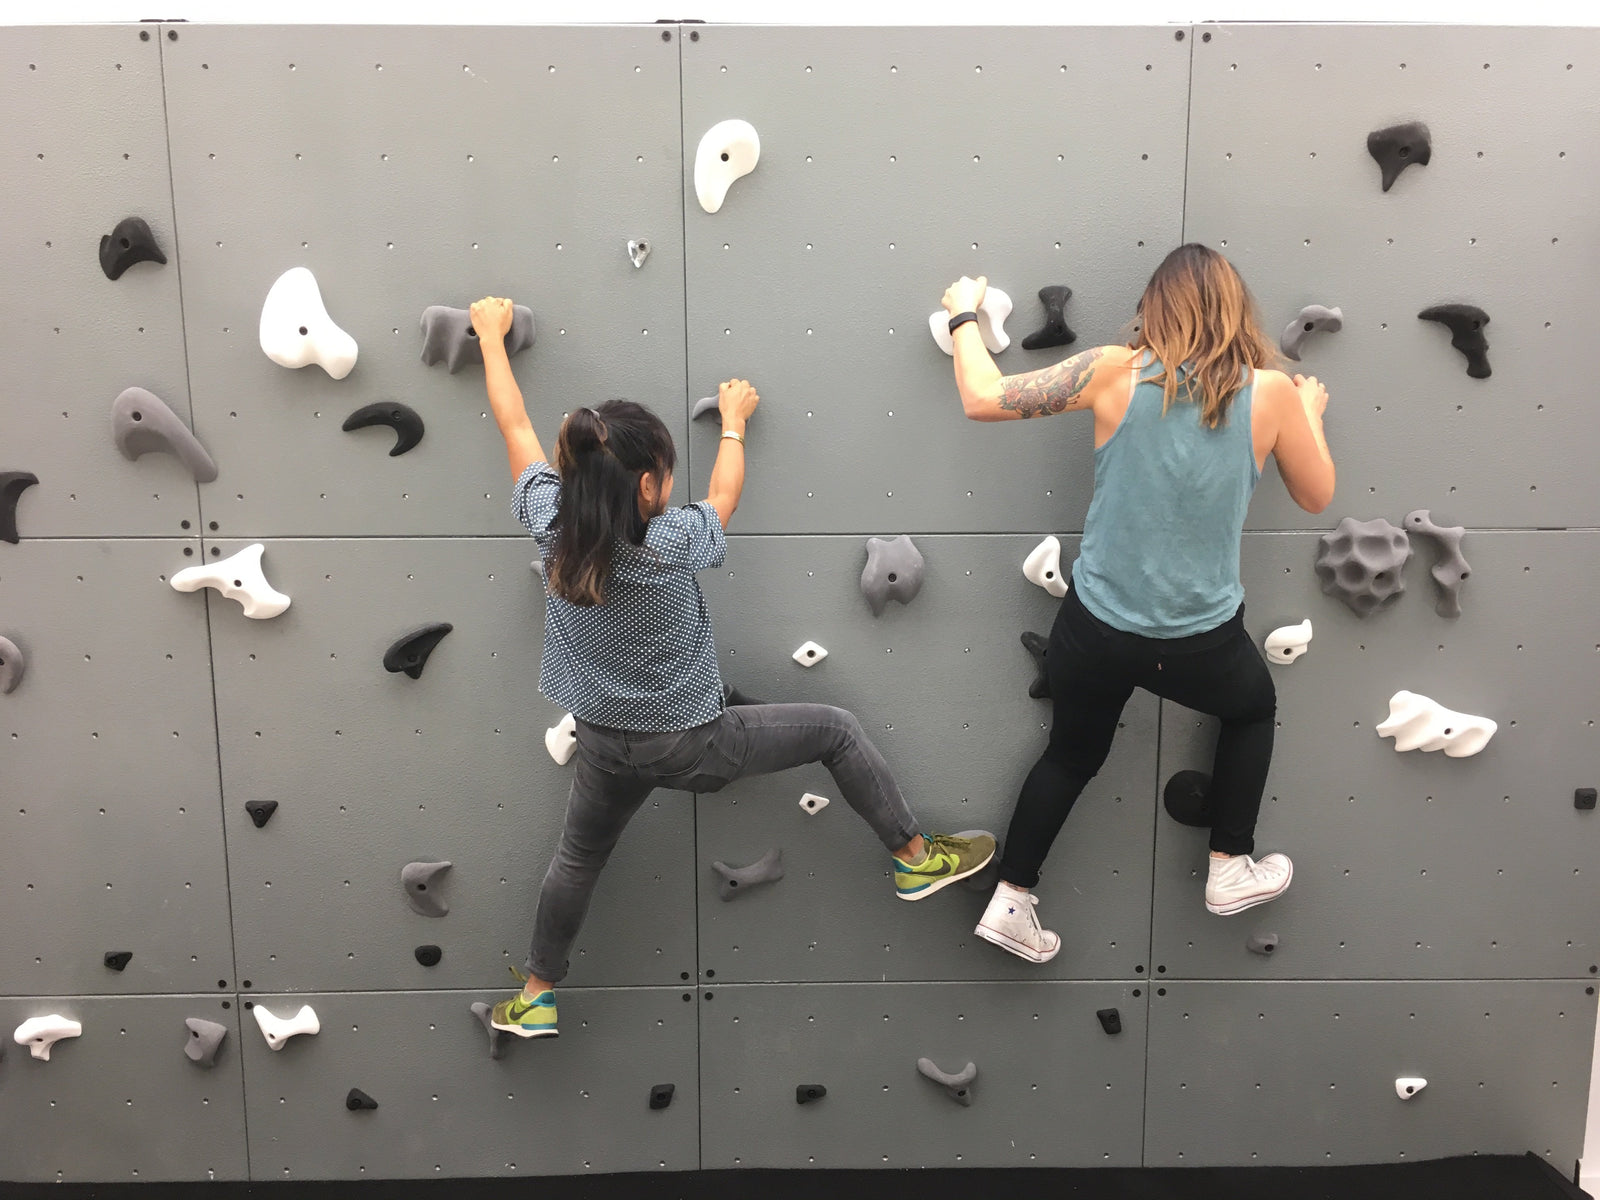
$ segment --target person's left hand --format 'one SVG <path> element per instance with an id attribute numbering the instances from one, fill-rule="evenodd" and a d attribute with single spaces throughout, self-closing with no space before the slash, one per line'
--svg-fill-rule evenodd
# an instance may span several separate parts
<path id="1" fill-rule="evenodd" d="M 948 288 L 941 302 L 943 306 L 952 317 L 962 312 L 977 311 L 986 295 L 987 285 L 987 278 L 981 275 L 975 279 L 963 276 Z"/>

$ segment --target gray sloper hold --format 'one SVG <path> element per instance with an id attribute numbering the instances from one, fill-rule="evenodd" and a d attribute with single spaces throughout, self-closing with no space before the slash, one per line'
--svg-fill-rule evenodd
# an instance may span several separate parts
<path id="1" fill-rule="evenodd" d="M 772 883 L 782 879 L 784 874 L 780 849 L 774 848 L 755 863 L 741 868 L 733 868 L 720 861 L 713 862 L 712 869 L 719 876 L 718 891 L 722 900 L 728 901 L 757 886 Z"/>
<path id="2" fill-rule="evenodd" d="M 1247 940 L 1246 947 L 1251 953 L 1270 957 L 1278 947 L 1279 939 L 1277 933 L 1252 934 Z"/>
<path id="3" fill-rule="evenodd" d="M 1280 350 L 1285 357 L 1293 361 L 1300 361 L 1300 350 L 1305 337 L 1314 332 L 1336 332 L 1342 328 L 1342 312 L 1340 308 L 1317 305 L 1308 305 L 1300 310 L 1296 317 L 1286 326 L 1280 340 Z"/>
<path id="4" fill-rule="evenodd" d="M 26 657 L 17 645 L 9 639 L 0 635 L 0 694 L 8 694 L 16 689 L 22 680 L 26 670 Z"/>
<path id="5" fill-rule="evenodd" d="M 695 402 L 691 412 L 691 420 L 696 420 L 709 413 L 715 413 L 719 411 L 719 396 L 713 395 L 701 398 Z"/>
<path id="6" fill-rule="evenodd" d="M 1366 617 L 1392 603 L 1404 590 L 1403 569 L 1412 552 L 1407 533 L 1381 518 L 1364 523 L 1345 516 L 1332 533 L 1321 535 L 1314 566 L 1324 593 L 1338 597 L 1359 616 Z"/>
<path id="7" fill-rule="evenodd" d="M 401 880 L 407 900 L 414 911 L 421 915 L 429 917 L 442 917 L 448 913 L 448 904 L 438 898 L 432 888 L 436 877 L 451 867 L 452 863 L 448 861 L 434 862 L 415 862 L 407 864 L 401 871 Z"/>
<path id="8" fill-rule="evenodd" d="M 978 1073 L 976 1065 L 970 1061 L 959 1073 L 952 1074 L 945 1072 L 929 1059 L 924 1057 L 917 1059 L 917 1070 L 925 1077 L 943 1086 L 950 1098 L 964 1106 L 971 1106 L 973 1102 L 972 1084 Z"/>
<path id="9" fill-rule="evenodd" d="M 1387 192 L 1404 169 L 1411 165 L 1427 165 L 1431 158 L 1431 138 L 1427 126 L 1420 122 L 1408 122 L 1373 131 L 1367 137 L 1368 152 L 1380 166 L 1383 192 Z"/>
<path id="10" fill-rule="evenodd" d="M 1461 543 L 1465 533 L 1464 527 L 1439 526 L 1432 520 L 1429 510 L 1415 510 L 1406 516 L 1404 524 L 1406 529 L 1413 534 L 1433 540 L 1439 552 L 1438 557 L 1430 572 L 1439 590 L 1436 605 L 1436 614 L 1448 618 L 1457 618 L 1461 615 L 1460 590 L 1462 582 L 1469 577 L 1470 568 L 1461 551 Z"/>
<path id="11" fill-rule="evenodd" d="M 482 354 L 476 331 L 472 326 L 468 309 L 434 305 L 425 309 L 420 322 L 424 340 L 421 356 L 423 364 L 430 365 L 446 362 L 448 373 L 454 374 L 468 364 L 482 365 Z M 503 340 L 508 356 L 517 354 L 532 344 L 535 337 L 535 326 L 531 308 L 514 304 L 512 325 Z"/>
<path id="12" fill-rule="evenodd" d="M 498 1060 L 502 1055 L 505 1037 L 511 1036 L 503 1031 L 495 1029 L 492 1024 L 492 1005 L 479 1001 L 471 1004 L 471 1011 L 488 1033 L 489 1045 L 489 1058 Z"/>
<path id="13" fill-rule="evenodd" d="M 392 457 L 401 455 L 414 448 L 423 438 L 425 428 L 421 417 L 414 409 L 397 401 L 384 401 L 367 405 L 353 412 L 342 424 L 341 431 L 350 432 L 374 426 L 386 426 L 395 432 L 396 439 L 388 454 Z"/>
<path id="14" fill-rule="evenodd" d="M 1045 309 L 1045 321 L 1040 329 L 1022 339 L 1021 347 L 1028 350 L 1067 345 L 1076 340 L 1076 335 L 1065 320 L 1065 305 L 1072 295 L 1071 288 L 1063 285 L 1052 285 L 1040 289 L 1038 296 Z"/>
<path id="15" fill-rule="evenodd" d="M 210 1068 L 214 1066 L 216 1055 L 228 1031 L 226 1026 L 202 1018 L 186 1018 L 185 1023 L 190 1035 L 185 1044 L 185 1055 L 201 1067 Z"/>
<path id="16" fill-rule="evenodd" d="M 123 457 L 131 462 L 150 452 L 168 453 L 178 458 L 189 471 L 196 482 L 213 482 L 219 475 L 214 461 L 189 428 L 160 398 L 143 388 L 130 387 L 118 395 L 112 405 L 112 421 L 114 441 Z"/>
<path id="17" fill-rule="evenodd" d="M 881 614 L 891 599 L 907 605 L 918 593 L 923 583 L 924 559 L 908 535 L 901 535 L 890 541 L 875 537 L 868 538 L 866 545 L 868 559 L 861 577 L 860 586 L 875 617 Z"/>

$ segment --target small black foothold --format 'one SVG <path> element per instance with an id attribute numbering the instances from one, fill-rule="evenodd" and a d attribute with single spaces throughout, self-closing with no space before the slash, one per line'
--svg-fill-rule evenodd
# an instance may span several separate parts
<path id="1" fill-rule="evenodd" d="M 367 405 L 353 412 L 344 422 L 341 428 L 347 432 L 378 425 L 390 427 L 396 433 L 396 440 L 389 452 L 390 457 L 402 455 L 419 444 L 424 435 L 424 425 L 421 417 L 414 409 L 397 401 L 386 401 Z"/>
<path id="2" fill-rule="evenodd" d="M 675 1085 L 671 1083 L 652 1085 L 649 1096 L 649 1109 L 654 1110 L 666 1109 L 671 1103 L 675 1092 Z"/>
<path id="3" fill-rule="evenodd" d="M 1490 318 L 1480 307 L 1464 304 L 1444 304 L 1427 308 L 1418 314 L 1419 319 L 1441 323 L 1451 330 L 1451 345 L 1465 356 L 1468 362 L 1467 375 L 1473 378 L 1489 378 L 1492 372 L 1487 358 L 1488 344 L 1482 328 L 1489 323 Z"/>
<path id="4" fill-rule="evenodd" d="M 1038 673 L 1035 679 L 1029 686 L 1028 695 L 1036 699 L 1050 699 L 1052 694 L 1047 669 L 1048 637 L 1031 632 L 1023 632 L 1020 639 L 1023 646 L 1033 656 Z"/>
<path id="5" fill-rule="evenodd" d="M 119 951 L 117 952 L 105 952 L 104 957 L 104 963 L 108 968 L 120 972 L 127 966 L 133 956 L 131 952 Z"/>
<path id="6" fill-rule="evenodd" d="M 268 823 L 278 806 L 278 802 L 274 800 L 252 800 L 245 803 L 246 810 L 257 828 L 262 828 Z"/>
<path id="7" fill-rule="evenodd" d="M 826 1087 L 819 1084 L 803 1084 L 796 1087 L 796 1099 L 798 1104 L 806 1104 L 820 1099 L 826 1095 Z"/>
<path id="8" fill-rule="evenodd" d="M 403 672 L 413 679 L 419 678 L 432 651 L 443 638 L 452 631 L 453 627 L 450 623 L 431 623 L 409 631 L 388 648 L 382 661 L 386 670 L 392 673 Z"/>
<path id="9" fill-rule="evenodd" d="M 1166 810 L 1173 819 L 1185 825 L 1208 828 L 1214 824 L 1214 813 L 1210 796 L 1211 779 L 1209 775 L 1196 771 L 1181 771 L 1174 774 L 1165 785 L 1163 799 Z"/>
<path id="10" fill-rule="evenodd" d="M 378 1102 L 357 1088 L 352 1088 L 347 1095 L 345 1103 L 347 1109 L 351 1111 L 366 1110 L 375 1110 L 379 1107 Z"/>
<path id="11" fill-rule="evenodd" d="M 1110 1035 L 1121 1034 L 1122 1028 L 1119 1010 L 1115 1008 L 1097 1010 L 1096 1015 L 1106 1033 Z"/>
<path id="12" fill-rule="evenodd" d="M 19 540 L 16 519 L 16 510 L 22 492 L 39 482 L 38 477 L 29 472 L 17 471 L 0 471 L 0 539 L 15 545 Z"/>
<path id="13" fill-rule="evenodd" d="M 1022 339 L 1021 347 L 1031 350 L 1066 345 L 1076 341 L 1076 334 L 1066 323 L 1064 308 L 1073 291 L 1064 285 L 1055 285 L 1041 288 L 1038 295 L 1045 309 L 1045 323 L 1040 329 Z"/>
<path id="14" fill-rule="evenodd" d="M 130 216 L 118 223 L 111 234 L 102 236 L 99 248 L 99 258 L 102 269 L 109 280 L 116 280 L 133 264 L 148 261 L 165 264 L 167 260 L 147 222 L 137 216 Z"/>
<path id="15" fill-rule="evenodd" d="M 1597 803 L 1597 788 L 1576 788 L 1574 795 L 1574 805 L 1577 810 L 1595 810 Z"/>
<path id="16" fill-rule="evenodd" d="M 1420 122 L 1409 122 L 1370 132 L 1367 138 L 1367 150 L 1380 166 L 1383 192 L 1387 192 L 1404 169 L 1411 165 L 1427 165 L 1431 157 L 1431 139 L 1428 127 Z"/>
<path id="17" fill-rule="evenodd" d="M 438 945 L 421 945 L 414 950 L 414 955 L 419 964 L 428 967 L 436 966 L 442 959 L 442 951 Z"/>

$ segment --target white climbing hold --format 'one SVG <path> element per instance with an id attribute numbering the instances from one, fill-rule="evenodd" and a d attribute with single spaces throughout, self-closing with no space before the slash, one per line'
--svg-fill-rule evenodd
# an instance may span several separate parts
<path id="1" fill-rule="evenodd" d="M 172 576 L 170 582 L 173 588 L 182 592 L 194 592 L 203 587 L 215 587 L 226 598 L 239 601 L 247 618 L 266 619 L 278 616 L 290 606 L 290 597 L 273 589 L 266 579 L 261 567 L 264 544 L 254 543 L 229 557 L 209 564 L 203 564 L 183 569 Z"/>
<path id="2" fill-rule="evenodd" d="M 316 281 L 311 271 L 303 267 L 295 267 L 281 275 L 270 289 L 261 312 L 259 338 L 262 350 L 274 363 L 291 368 L 300 368 L 315 363 L 323 367 L 333 379 L 342 379 L 350 373 L 357 360 L 358 348 L 355 339 L 334 323 L 326 310 Z"/>
<path id="3" fill-rule="evenodd" d="M 1008 294 L 1002 290 L 991 286 L 987 288 L 984 300 L 977 310 L 980 335 L 988 349 L 995 354 L 1003 352 L 1010 344 L 1010 337 L 1004 328 L 1004 322 L 1011 314 L 1014 305 Z M 929 325 L 935 341 L 945 353 L 953 356 L 954 348 L 953 336 L 949 329 L 950 314 L 942 308 L 930 315 Z"/>
<path id="4" fill-rule="evenodd" d="M 320 1033 L 320 1021 L 310 1005 L 303 1005 L 292 1018 L 280 1018 L 271 1013 L 259 1001 L 254 1004 L 253 1011 L 257 1022 L 271 1050 L 280 1051 L 290 1037 L 302 1034 L 313 1035 Z"/>
<path id="5" fill-rule="evenodd" d="M 792 658 L 803 667 L 812 667 L 828 656 L 828 651 L 819 644 L 813 641 L 807 641 L 793 653 Z"/>
<path id="6" fill-rule="evenodd" d="M 827 807 L 831 801 L 826 797 L 808 792 L 804 794 L 799 802 L 799 807 L 809 815 L 814 815 Z"/>
<path id="7" fill-rule="evenodd" d="M 565 765 L 572 759 L 577 747 L 575 717 L 569 712 L 553 727 L 545 732 L 545 745 L 552 759 L 559 765 Z"/>
<path id="8" fill-rule="evenodd" d="M 1403 1100 L 1408 1100 L 1412 1098 L 1427 1086 L 1427 1080 L 1419 1077 L 1402 1077 L 1395 1080 L 1395 1086 L 1396 1094 Z"/>
<path id="9" fill-rule="evenodd" d="M 627 244 L 627 251 L 630 259 L 635 268 L 641 268 L 649 255 L 651 248 L 648 242 L 638 239 L 630 239 Z"/>
<path id="10" fill-rule="evenodd" d="M 1064 597 L 1067 591 L 1067 585 L 1061 570 L 1060 561 L 1061 546 L 1059 540 L 1053 535 L 1047 537 L 1028 555 L 1023 564 L 1023 572 L 1028 580 L 1045 589 L 1056 597 Z"/>
<path id="11" fill-rule="evenodd" d="M 1286 665 L 1293 662 L 1305 652 L 1313 636 L 1311 622 L 1308 618 L 1297 625 L 1281 627 L 1272 631 L 1264 642 L 1268 661 Z"/>
<path id="12" fill-rule="evenodd" d="M 1497 723 L 1491 719 L 1452 711 L 1425 696 L 1402 690 L 1390 697 L 1390 716 L 1375 728 L 1380 737 L 1394 736 L 1396 751 L 1422 750 L 1426 752 L 1443 750 L 1448 757 L 1465 757 L 1477 754 L 1484 748 L 1497 730 Z"/>
<path id="13" fill-rule="evenodd" d="M 694 172 L 695 188 L 699 202 L 705 211 L 712 214 L 718 212 L 732 183 L 755 169 L 760 156 L 760 141 L 756 129 L 745 120 L 731 119 L 715 124 L 702 138 L 697 149 Z"/>
<path id="14" fill-rule="evenodd" d="M 55 1014 L 30 1018 L 17 1027 L 14 1033 L 14 1039 L 17 1044 L 30 1046 L 30 1052 L 34 1058 L 46 1061 L 50 1059 L 51 1048 L 56 1041 L 81 1036 L 82 1028 L 81 1023 Z"/>

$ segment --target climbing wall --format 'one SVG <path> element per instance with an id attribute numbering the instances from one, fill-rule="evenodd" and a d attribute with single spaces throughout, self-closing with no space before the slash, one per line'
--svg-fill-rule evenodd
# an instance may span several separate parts
<path id="1" fill-rule="evenodd" d="M 1600 962 L 1592 823 L 1573 793 L 1596 784 L 1600 485 L 1579 452 L 1596 430 L 1582 367 L 1600 239 L 1580 217 L 1600 201 L 1600 31 L 1237 26 L 1172 29 L 300 28 L 146 25 L 0 31 L 14 282 L 0 297 L 0 468 L 37 474 L 15 505 L 20 543 L 0 546 L 0 632 L 25 654 L 25 678 L 0 700 L 0 1124 L 20 1135 L 0 1177 L 21 1180 L 401 1178 L 777 1167 L 1191 1165 L 1350 1162 L 1531 1150 L 1568 1171 L 1581 1142 Z M 1340 305 L 1344 328 L 1305 339 L 1302 368 L 1327 379 L 1340 492 L 1323 516 L 1298 511 L 1268 468 L 1242 550 L 1252 636 L 1310 618 L 1310 651 L 1276 672 L 1280 727 L 1259 842 L 1295 855 L 1295 887 L 1276 903 L 1224 921 L 1203 910 L 1204 835 L 1161 812 L 1163 781 L 1209 761 L 1213 724 L 1141 693 L 1048 861 L 1040 895 L 1063 952 L 1035 968 L 973 937 L 982 891 L 896 904 L 886 858 L 819 767 L 646 802 L 610 863 L 573 956 L 557 1042 L 492 1042 L 470 1006 L 510 994 L 571 775 L 544 747 L 563 712 L 537 694 L 543 603 L 533 546 L 506 513 L 509 483 L 478 365 L 423 364 L 422 309 L 500 293 L 532 308 L 536 338 L 512 363 L 542 437 L 576 404 L 625 395 L 662 412 L 679 443 L 678 499 L 704 493 L 718 430 L 689 409 L 734 374 L 762 392 L 726 566 L 703 574 L 725 680 L 760 700 L 836 702 L 858 713 L 927 828 L 1000 830 L 1049 725 L 1023 632 L 1047 633 L 1058 602 L 1018 569 L 1046 533 L 1073 559 L 1093 482 L 1088 421 L 967 423 L 927 321 L 950 279 L 983 271 L 1015 301 L 1005 371 L 1048 366 L 1065 352 L 1019 346 L 1045 319 L 1038 289 L 1065 284 L 1078 347 L 1119 340 L 1147 274 L 1184 237 L 1218 246 L 1242 268 L 1274 336 L 1307 304 Z M 1460 617 L 1441 617 L 1419 537 L 1397 603 L 1362 619 L 1318 586 L 1317 538 L 1343 517 L 1402 519 L 1415 508 L 1467 529 Z M 257 337 L 267 291 L 294 266 L 312 271 L 329 315 L 360 347 L 348 376 L 270 362 Z M 1499 723 L 1481 755 L 1400 754 L 1374 730 L 1402 688 Z M 216 461 L 200 480 L 171 454 L 119 455 L 108 410 L 132 386 L 157 395 Z M 761 162 L 711 215 L 695 199 L 698 140 L 730 117 L 759 130 Z M 179 571 L 227 562 L 261 542 L 264 578 L 293 603 L 258 621 L 217 591 L 175 592 Z M 915 535 L 927 582 L 875 618 L 859 587 L 867 536 Z M 1432 155 L 1382 191 L 1366 133 L 1410 119 L 1429 124 Z M 1447 330 L 1415 315 L 1440 302 L 1483 307 L 1492 376 L 1472 379 Z M 165 256 L 108 280 L 94 251 L 126 216 L 142 217 Z M 751 862 L 780 851 L 784 879 L 724 901 L 710 864 Z M 413 410 L 423 437 L 398 456 L 388 428 L 340 429 L 364 407 Z M 450 623 L 413 678 L 382 663 L 407 634 Z M 47 1015 L 82 1027 L 39 1060 L 10 1031 Z M 189 1019 L 227 1030 L 210 1068 L 188 1060 Z M 271 1049 L 261 1029 L 310 1007 L 319 1028 Z M 976 1075 L 958 1090 L 921 1076 L 917 1062 Z M 408 895 L 400 869 L 448 862 Z M 808 670 L 789 656 L 809 640 L 828 654 Z"/>

